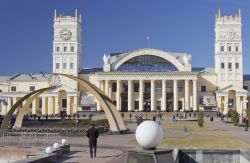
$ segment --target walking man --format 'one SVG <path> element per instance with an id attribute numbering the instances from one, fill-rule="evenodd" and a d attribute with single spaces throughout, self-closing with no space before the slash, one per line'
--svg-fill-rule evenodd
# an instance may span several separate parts
<path id="1" fill-rule="evenodd" d="M 95 128 L 94 124 L 92 124 L 92 127 L 88 129 L 87 134 L 88 139 L 89 137 L 89 145 L 90 153 L 90 157 L 93 158 L 93 153 L 95 158 L 96 157 L 97 143 L 97 139 L 99 135 L 99 133 L 98 129 Z"/>

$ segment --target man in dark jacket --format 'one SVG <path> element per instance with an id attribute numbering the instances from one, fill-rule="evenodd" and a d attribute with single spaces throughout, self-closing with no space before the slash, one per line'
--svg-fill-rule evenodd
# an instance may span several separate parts
<path id="1" fill-rule="evenodd" d="M 88 139 L 89 137 L 89 145 L 90 153 L 90 157 L 93 158 L 93 154 L 94 152 L 94 157 L 96 157 L 97 140 L 97 139 L 99 135 L 99 133 L 98 129 L 95 128 L 94 124 L 92 124 L 92 127 L 88 129 L 87 134 Z"/>

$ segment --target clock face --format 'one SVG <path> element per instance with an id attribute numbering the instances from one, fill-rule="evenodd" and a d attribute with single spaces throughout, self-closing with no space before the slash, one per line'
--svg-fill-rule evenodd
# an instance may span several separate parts
<path id="1" fill-rule="evenodd" d="M 236 33 L 234 32 L 236 31 L 230 30 L 229 30 L 227 34 L 229 39 L 231 40 L 234 39 Z"/>
<path id="2" fill-rule="evenodd" d="M 72 34 L 70 30 L 66 29 L 64 29 L 60 31 L 60 38 L 64 40 L 69 40 Z"/>

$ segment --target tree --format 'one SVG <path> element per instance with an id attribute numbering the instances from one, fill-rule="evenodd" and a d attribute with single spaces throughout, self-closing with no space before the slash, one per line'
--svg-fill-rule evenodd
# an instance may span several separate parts
<path id="1" fill-rule="evenodd" d="M 235 110 L 231 110 L 230 114 L 231 118 L 231 122 L 233 122 L 235 124 L 239 123 L 239 116 L 237 111 Z"/>
<path id="2" fill-rule="evenodd" d="M 198 125 L 199 127 L 203 127 L 204 125 L 204 115 L 203 111 L 199 111 L 198 114 Z"/>

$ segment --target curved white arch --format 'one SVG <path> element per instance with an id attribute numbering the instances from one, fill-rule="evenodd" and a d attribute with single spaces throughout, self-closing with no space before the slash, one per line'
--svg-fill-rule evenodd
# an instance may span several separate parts
<path id="1" fill-rule="evenodd" d="M 188 71 L 186 67 L 174 56 L 166 52 L 156 49 L 138 49 L 140 50 L 133 51 L 126 54 L 122 56 L 116 61 L 113 63 L 113 67 L 115 71 L 116 70 L 124 63 L 130 59 L 139 56 L 148 55 L 157 56 L 162 58 L 170 62 L 180 71 Z"/>

